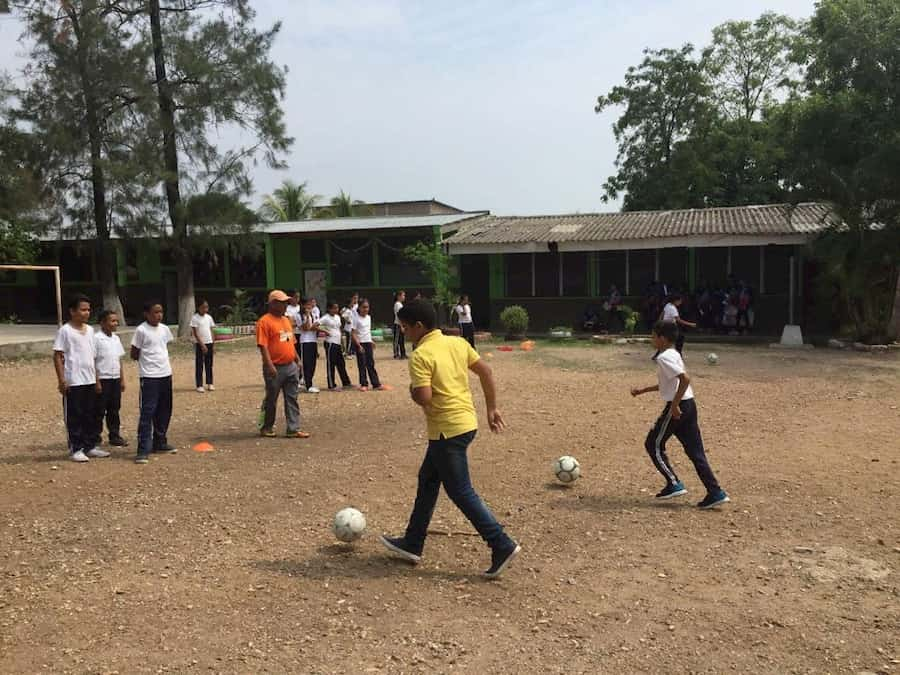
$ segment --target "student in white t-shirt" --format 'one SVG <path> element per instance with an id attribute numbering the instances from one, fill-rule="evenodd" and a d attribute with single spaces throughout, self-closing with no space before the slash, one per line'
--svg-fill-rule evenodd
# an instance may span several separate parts
<path id="1" fill-rule="evenodd" d="M 327 386 L 330 391 L 338 390 L 335 378 L 335 369 L 340 377 L 342 387 L 346 388 L 351 386 L 351 382 L 346 370 L 345 360 L 342 352 L 341 339 L 342 318 L 339 313 L 338 302 L 328 302 L 326 309 L 326 313 L 319 321 L 319 329 L 325 332 L 324 348 L 325 352 Z"/>
<path id="2" fill-rule="evenodd" d="M 213 373 L 214 338 L 213 329 L 216 325 L 214 319 L 209 313 L 209 303 L 205 300 L 200 300 L 197 306 L 197 311 L 192 317 L 190 324 L 195 353 L 195 385 L 198 393 L 204 393 L 203 382 L 203 376 L 205 371 L 207 389 L 214 392 Z"/>
<path id="3" fill-rule="evenodd" d="M 314 321 L 318 322 L 321 317 L 321 310 L 317 304 L 317 300 L 314 296 L 310 298 L 311 306 L 311 313 Z"/>
<path id="4" fill-rule="evenodd" d="M 405 347 L 405 338 L 401 328 L 398 313 L 402 308 L 406 300 L 405 291 L 401 290 L 395 293 L 393 309 L 394 314 L 393 333 L 393 357 L 396 359 L 407 359 Z"/>
<path id="5" fill-rule="evenodd" d="M 318 353 L 317 347 L 318 331 L 318 322 L 312 315 L 312 299 L 305 299 L 303 303 L 299 321 L 301 327 L 300 342 L 302 365 L 302 377 L 305 388 L 308 393 L 319 393 L 319 389 L 313 385 Z"/>
<path id="6" fill-rule="evenodd" d="M 682 296 L 676 293 L 669 296 L 668 302 L 665 305 L 658 320 L 676 325 L 677 331 L 674 346 L 678 353 L 682 355 L 684 343 L 684 335 L 680 327 L 696 328 L 696 323 L 684 320 L 680 315 L 679 309 L 683 301 Z"/>
<path id="7" fill-rule="evenodd" d="M 285 316 L 290 320 L 293 327 L 293 331 L 295 338 L 295 348 L 299 359 L 302 359 L 300 343 L 300 337 L 301 327 L 300 320 L 302 311 L 300 295 L 298 291 L 294 289 L 288 289 L 287 294 L 289 299 L 285 311 Z"/>
<path id="8" fill-rule="evenodd" d="M 703 510 L 731 501 L 719 484 L 707 460 L 700 431 L 694 393 L 681 356 L 674 347 L 677 331 L 676 323 L 659 320 L 653 330 L 653 341 L 658 351 L 656 359 L 658 380 L 658 385 L 642 388 L 632 388 L 631 393 L 634 397 L 657 390 L 665 403 L 664 409 L 645 440 L 645 447 L 654 465 L 666 481 L 666 486 L 655 497 L 659 499 L 670 499 L 687 493 L 685 486 L 677 476 L 666 454 L 665 443 L 674 434 L 684 448 L 707 492 L 707 496 L 696 505 Z"/>
<path id="9" fill-rule="evenodd" d="M 353 328 L 352 337 L 355 348 L 360 381 L 360 391 L 368 391 L 370 380 L 372 388 L 379 390 L 384 388 L 381 384 L 375 366 L 374 353 L 375 349 L 371 332 L 372 319 L 369 313 L 370 307 L 368 299 L 362 299 L 358 305 L 358 309 L 353 321 Z"/>
<path id="10" fill-rule="evenodd" d="M 108 434 L 109 445 L 123 447 L 129 444 L 121 435 L 121 424 L 120 419 L 121 397 L 126 388 L 125 375 L 120 362 L 125 353 L 120 338 L 116 333 L 119 323 L 118 315 L 114 310 L 104 309 L 98 315 L 100 330 L 94 333 L 95 353 L 95 364 L 98 382 L 100 386 L 96 402 L 95 446 L 99 446 L 102 441 L 103 422 L 105 417 Z"/>
<path id="11" fill-rule="evenodd" d="M 472 309 L 467 295 L 462 295 L 459 299 L 458 304 L 454 309 L 458 316 L 459 327 L 461 336 L 469 342 L 473 349 L 475 348 L 475 340 L 474 325 L 472 317 Z"/>
<path id="12" fill-rule="evenodd" d="M 341 315 L 344 325 L 345 339 L 345 355 L 352 356 L 355 352 L 355 345 L 352 339 L 352 332 L 354 320 L 358 309 L 358 293 L 353 293 L 346 307 L 343 308 Z"/>
<path id="13" fill-rule="evenodd" d="M 178 450 L 167 442 L 167 432 L 171 418 L 173 401 L 172 372 L 168 351 L 168 343 L 173 341 L 174 337 L 168 326 L 162 323 L 163 307 L 161 303 L 150 301 L 144 307 L 145 321 L 137 327 L 131 342 L 131 359 L 138 361 L 140 381 L 140 416 L 138 428 L 138 445 L 135 463 L 147 465 L 151 453 L 174 453 Z"/>
<path id="14" fill-rule="evenodd" d="M 72 298 L 67 305 L 70 318 L 68 322 L 59 328 L 54 341 L 54 365 L 58 382 L 58 390 L 63 396 L 63 408 L 68 437 L 69 457 L 76 462 L 88 462 L 90 458 L 108 457 L 109 453 L 94 446 L 95 412 L 98 382 L 95 364 L 96 353 L 92 328 L 87 323 L 90 317 L 91 303 L 87 297 L 80 295 Z"/>

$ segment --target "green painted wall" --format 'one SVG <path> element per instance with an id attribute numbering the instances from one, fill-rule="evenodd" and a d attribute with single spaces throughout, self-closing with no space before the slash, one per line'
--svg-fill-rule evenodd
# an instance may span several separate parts
<path id="1" fill-rule="evenodd" d="M 270 289 L 275 288 L 275 278 L 276 278 L 274 245 L 273 238 L 269 235 L 265 235 L 264 241 L 265 249 L 266 271 L 266 286 Z"/>
<path id="2" fill-rule="evenodd" d="M 502 254 L 489 254 L 489 260 L 490 282 L 490 296 L 492 300 L 505 297 L 504 259 Z"/>
<path id="3" fill-rule="evenodd" d="M 274 281 L 270 283 L 270 287 L 282 289 L 297 289 L 301 287 L 301 278 L 300 263 L 301 259 L 300 250 L 301 245 L 297 239 L 291 238 L 270 238 L 274 268 Z M 269 244 L 267 241 L 267 261 Z"/>
<path id="4" fill-rule="evenodd" d="M 152 240 L 141 240 L 137 242 L 137 264 L 139 283 L 153 283 L 162 281 L 160 261 L 160 251 L 158 243 Z"/>

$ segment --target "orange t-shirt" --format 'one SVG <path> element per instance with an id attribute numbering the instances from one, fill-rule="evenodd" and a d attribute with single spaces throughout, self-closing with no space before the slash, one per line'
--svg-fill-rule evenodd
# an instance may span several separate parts
<path id="1" fill-rule="evenodd" d="M 257 321 L 256 328 L 257 344 L 267 347 L 272 360 L 275 365 L 284 365 L 296 361 L 295 339 L 291 322 L 286 316 L 277 317 L 267 312 Z"/>

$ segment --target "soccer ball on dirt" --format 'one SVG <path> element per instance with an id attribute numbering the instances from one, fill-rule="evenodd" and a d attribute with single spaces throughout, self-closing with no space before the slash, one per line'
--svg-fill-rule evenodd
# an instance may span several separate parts
<path id="1" fill-rule="evenodd" d="M 332 530 L 336 538 L 341 541 L 346 543 L 350 543 L 360 538 L 366 529 L 366 521 L 364 516 L 359 510 L 349 507 L 341 510 L 335 515 L 332 526 Z"/>
<path id="2" fill-rule="evenodd" d="M 717 364 L 719 359 L 718 358 L 717 354 L 713 353 L 709 353 L 707 356 L 707 363 L 711 365 L 715 365 Z"/>
<path id="3" fill-rule="evenodd" d="M 553 462 L 553 471 L 557 479 L 564 484 L 572 484 L 580 477 L 580 464 L 574 457 L 568 456 L 562 456 Z"/>

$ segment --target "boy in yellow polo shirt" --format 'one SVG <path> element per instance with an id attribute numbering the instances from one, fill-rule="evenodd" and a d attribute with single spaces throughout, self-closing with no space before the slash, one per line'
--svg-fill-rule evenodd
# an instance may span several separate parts
<path id="1" fill-rule="evenodd" d="M 405 336 L 414 342 L 415 349 L 409 363 L 411 397 L 425 412 L 429 442 L 418 476 L 418 489 L 412 513 L 404 536 L 395 538 L 382 535 L 381 541 L 390 551 L 415 564 L 420 562 L 428 527 L 435 507 L 441 484 L 454 503 L 470 521 L 492 550 L 491 566 L 484 574 L 489 578 L 497 578 L 522 548 L 508 535 L 472 487 L 468 471 L 467 449 L 476 435 L 478 423 L 468 381 L 468 369 L 478 375 L 485 395 L 488 421 L 492 432 L 500 432 L 505 426 L 496 404 L 496 392 L 491 370 L 465 340 L 444 335 L 436 327 L 436 318 L 433 306 L 421 300 L 412 300 L 399 310 L 397 316 Z"/>

